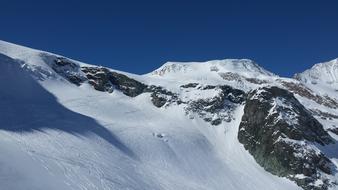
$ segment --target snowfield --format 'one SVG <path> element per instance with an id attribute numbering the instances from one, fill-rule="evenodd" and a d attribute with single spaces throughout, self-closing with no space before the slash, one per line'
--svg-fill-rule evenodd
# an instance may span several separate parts
<path id="1" fill-rule="evenodd" d="M 195 115 L 191 118 L 187 117 L 184 108 L 180 105 L 157 108 L 152 103 L 148 92 L 135 97 L 129 97 L 117 90 L 111 93 L 97 91 L 87 83 L 77 86 L 66 80 L 52 69 L 42 55 L 47 53 L 0 41 L 0 190 L 43 190 L 47 189 L 80 190 L 246 190 L 297 190 L 302 189 L 289 179 L 275 176 L 264 170 L 244 148 L 238 141 L 237 136 L 239 124 L 243 113 L 243 104 L 234 109 L 234 120 L 214 126 Z M 256 78 L 273 81 L 279 77 L 246 60 L 247 64 L 240 66 L 226 64 L 227 61 L 218 61 L 208 64 L 198 63 L 191 67 L 185 65 L 169 63 L 154 72 L 144 75 L 137 75 L 120 72 L 145 83 L 165 86 L 188 100 L 212 97 L 219 92 L 210 90 L 204 93 L 192 91 L 184 92 L 179 86 L 185 83 L 200 81 L 204 84 L 226 83 L 240 87 L 246 91 L 258 85 L 233 81 L 226 81 L 215 71 L 225 73 L 235 70 L 237 74 L 243 72 L 242 78 Z M 327 150 L 338 165 L 337 146 L 333 145 Z M 80 62 L 73 61 L 80 65 L 88 65 Z"/>

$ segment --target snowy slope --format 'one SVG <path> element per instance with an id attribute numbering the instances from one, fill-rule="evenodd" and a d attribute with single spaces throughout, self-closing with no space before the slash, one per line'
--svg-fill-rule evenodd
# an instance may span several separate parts
<path id="1" fill-rule="evenodd" d="M 327 94 L 331 96 L 335 96 L 338 98 L 337 92 L 338 88 L 338 59 L 335 59 L 328 62 L 320 63 L 316 64 L 311 68 L 301 73 L 295 75 L 295 79 L 299 80 L 305 84 L 310 88 L 315 90 L 322 94 L 326 95 Z"/>
<path id="2" fill-rule="evenodd" d="M 338 83 L 338 59 L 335 59 L 328 62 L 321 63 L 315 64 L 312 68 L 307 70 L 302 73 L 296 75 L 297 78 L 306 83 L 316 83 L 331 84 Z"/>
<path id="3" fill-rule="evenodd" d="M 244 90 L 248 90 L 252 88 L 252 86 L 244 81 L 248 79 L 268 80 L 275 79 L 277 76 L 261 67 L 251 60 L 247 59 L 226 59 L 224 60 L 216 60 L 204 62 L 168 62 L 159 68 L 152 72 L 144 75 L 144 77 L 150 78 L 150 83 L 161 85 L 174 89 L 178 86 L 180 86 L 176 84 L 185 84 L 191 82 L 197 82 L 203 84 L 228 84 L 240 88 Z"/>
<path id="4" fill-rule="evenodd" d="M 173 189 L 202 190 L 216 189 L 243 190 L 251 189 L 255 190 L 268 189 L 281 190 L 288 189 L 302 189 L 288 179 L 275 176 L 264 170 L 237 140 L 237 134 L 243 111 L 243 105 L 236 104 L 231 111 L 232 119 L 217 126 L 213 126 L 194 113 L 187 117 L 187 111 L 183 105 L 168 106 L 159 108 L 154 106 L 151 101 L 150 93 L 143 93 L 135 97 L 129 97 L 117 90 L 110 93 L 97 91 L 87 81 L 78 86 L 72 83 L 51 67 L 53 58 L 60 56 L 0 41 L 0 153 L 0 188 L 18 190 L 56 189 L 89 190 L 118 189 L 141 190 L 169 190 Z M 250 60 L 224 60 L 204 63 L 168 63 L 152 73 L 143 76 L 120 72 L 146 84 L 164 86 L 176 93 L 185 101 L 194 101 L 203 98 L 209 100 L 219 95 L 219 89 L 208 89 L 208 91 L 200 91 L 195 88 L 182 89 L 180 85 L 198 81 L 202 85 L 213 84 L 227 84 L 240 87 L 245 91 L 256 88 L 259 84 L 246 81 L 247 77 L 262 80 L 277 80 L 277 76 L 261 68 Z M 75 67 L 62 71 L 80 78 L 87 75 Z M 242 82 L 224 79 L 224 73 L 239 73 Z M 73 60 L 69 59 L 79 66 L 92 66 Z"/>
<path id="5" fill-rule="evenodd" d="M 223 60 L 217 60 L 205 62 L 168 62 L 159 68 L 147 75 L 155 75 L 167 78 L 180 76 L 180 80 L 187 78 L 196 78 L 200 77 L 204 75 L 208 76 L 212 73 L 227 72 L 241 73 L 247 77 L 259 77 L 263 75 L 270 76 L 274 76 L 274 74 L 260 67 L 255 63 L 251 60 L 245 59 L 227 59 Z"/>
<path id="6" fill-rule="evenodd" d="M 335 59 L 328 62 L 320 63 L 316 64 L 311 68 L 301 73 L 295 74 L 294 78 L 298 80 L 308 88 L 317 94 L 324 97 L 328 97 L 338 102 L 338 59 Z M 325 113 L 329 113 L 334 116 L 338 116 L 338 110 L 333 108 L 334 106 L 330 107 L 319 105 L 307 100 L 303 99 L 304 104 L 309 108 L 313 110 L 319 110 Z M 319 114 L 318 119 L 328 128 L 330 128 L 338 126 L 338 117 L 334 117 L 330 119 L 327 119 Z M 338 140 L 337 136 L 333 135 L 337 140 Z M 330 104 L 333 105 L 335 104 Z"/>
<path id="7" fill-rule="evenodd" d="M 313 112 L 317 120 L 322 123 L 324 127 L 328 130 L 330 135 L 332 136 L 336 143 L 330 146 L 320 147 L 322 146 L 317 147 L 327 154 L 331 158 L 332 162 L 338 167 L 338 148 L 337 144 L 338 140 L 338 110 L 336 106 L 336 102 L 338 102 L 338 96 L 337 92 L 338 88 L 338 58 L 330 61 L 316 64 L 311 68 L 301 73 L 295 74 L 294 78 L 300 81 L 302 84 L 315 93 L 323 97 L 329 98 L 334 101 L 330 105 L 332 106 L 324 106 L 309 100 L 302 97 L 299 97 L 304 105 Z M 336 178 L 338 179 L 338 175 L 336 174 Z"/>

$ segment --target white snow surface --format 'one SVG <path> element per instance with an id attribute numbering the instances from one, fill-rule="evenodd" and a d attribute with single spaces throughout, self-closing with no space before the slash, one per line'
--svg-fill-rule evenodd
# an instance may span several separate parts
<path id="1" fill-rule="evenodd" d="M 315 64 L 312 68 L 305 71 L 303 73 L 297 74 L 301 80 L 307 83 L 319 83 L 317 82 L 325 83 L 329 84 L 338 83 L 338 58 L 327 62 Z"/>
<path id="2" fill-rule="evenodd" d="M 264 189 L 285 190 L 296 190 L 301 189 L 292 181 L 272 175 L 259 166 L 252 157 L 237 140 L 238 127 L 243 111 L 243 106 L 239 106 L 235 111 L 235 121 L 217 126 L 213 126 L 199 118 L 190 119 L 186 116 L 182 107 L 178 106 L 159 108 L 153 106 L 147 93 L 131 98 L 115 90 L 112 94 L 96 91 L 86 83 L 78 87 L 65 80 L 51 69 L 41 55 L 43 53 L 52 54 L 0 41 L 0 189 L 21 190 L 57 189 L 74 190 L 173 190 L 181 189 L 188 190 L 260 190 Z M 215 84 L 224 82 L 217 72 L 230 72 L 239 73 L 245 77 L 266 79 L 278 77 L 261 68 L 249 60 L 223 60 L 204 63 L 167 63 L 159 69 L 147 75 L 137 75 L 120 72 L 148 84 L 158 84 L 165 85 L 179 92 L 179 85 L 198 80 L 206 83 Z M 180 94 L 186 98 L 206 97 L 214 96 L 216 92 L 208 94 L 193 91 Z M 36 75 L 43 75 L 45 80 L 37 80 Z M 76 64 L 87 65 L 76 60 Z"/>
<path id="3" fill-rule="evenodd" d="M 311 89 L 318 92 L 320 94 L 325 95 L 336 96 L 337 98 L 338 86 L 338 58 L 327 62 L 325 62 L 316 64 L 311 68 L 301 73 L 295 75 L 295 77 L 306 85 Z"/>
<path id="4" fill-rule="evenodd" d="M 251 60 L 247 59 L 226 59 L 224 60 L 216 60 L 204 62 L 168 62 L 166 63 L 158 69 L 148 74 L 148 75 L 152 75 L 164 77 L 177 77 L 177 75 L 188 75 L 190 79 L 192 76 L 204 78 L 202 74 L 206 74 L 205 78 L 213 72 L 217 73 L 220 72 L 230 72 L 241 73 L 247 77 L 257 77 L 261 75 L 274 76 L 274 74 L 262 68 L 255 63 Z"/>
<path id="5" fill-rule="evenodd" d="M 272 107 L 269 111 L 268 116 L 272 115 L 277 113 L 278 115 L 275 120 L 274 122 L 276 123 L 281 120 L 287 122 L 290 126 L 298 124 L 297 114 L 289 110 L 292 110 L 292 106 L 287 104 L 287 103 L 284 98 L 276 97 L 278 98 L 274 98 L 272 103 Z M 277 110 L 281 108 L 283 109 L 287 109 L 286 110 L 281 112 Z"/>
<path id="6" fill-rule="evenodd" d="M 165 86 L 171 90 L 175 91 L 179 83 L 180 85 L 184 84 L 197 82 L 201 84 L 205 84 L 222 85 L 227 84 L 247 91 L 253 88 L 256 85 L 246 82 L 242 82 L 247 78 L 254 78 L 271 82 L 273 82 L 278 76 L 266 70 L 258 65 L 254 61 L 247 59 L 226 59 L 222 60 L 216 60 L 204 62 L 168 62 L 163 65 L 159 68 L 154 71 L 142 76 L 148 81 L 148 83 Z M 222 77 L 222 75 L 228 75 L 231 74 L 235 77 L 233 80 L 227 80 Z"/>

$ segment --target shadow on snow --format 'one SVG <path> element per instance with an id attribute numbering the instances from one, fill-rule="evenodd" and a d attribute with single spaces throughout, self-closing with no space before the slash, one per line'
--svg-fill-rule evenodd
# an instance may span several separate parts
<path id="1" fill-rule="evenodd" d="M 91 133 L 95 134 L 103 139 L 133 159 L 137 159 L 136 155 L 111 132 L 91 118 L 81 114 L 71 111 L 59 103 L 58 102 L 55 96 L 46 90 L 28 74 L 21 67 L 20 61 L 15 60 L 0 53 L 0 69 L 1 73 L 0 78 L 0 130 L 4 130 L 14 132 L 27 132 L 42 131 L 45 129 L 50 129 L 59 130 L 78 136 L 85 136 Z"/>

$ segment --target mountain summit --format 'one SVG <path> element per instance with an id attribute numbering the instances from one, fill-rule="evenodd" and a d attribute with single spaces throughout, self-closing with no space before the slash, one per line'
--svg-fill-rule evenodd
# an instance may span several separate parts
<path id="1" fill-rule="evenodd" d="M 201 63 L 191 62 L 187 63 L 169 62 L 158 69 L 146 75 L 136 75 L 104 67 L 84 63 L 59 55 L 20 46 L 0 40 L 0 163 L 2 167 L 0 171 L 0 185 L 2 189 L 20 190 L 55 189 L 75 190 L 86 189 L 174 190 L 178 189 L 197 190 L 211 189 L 216 190 L 260 190 L 264 189 L 285 190 L 338 190 L 338 96 L 336 92 L 337 60 L 317 65 L 293 79 L 280 77 L 260 67 L 249 59 L 230 59 L 211 61 Z"/>
<path id="2" fill-rule="evenodd" d="M 338 58 L 327 62 L 315 64 L 312 68 L 307 70 L 302 73 L 294 75 L 296 76 L 294 77 L 306 83 L 311 83 L 316 84 L 314 83 L 333 84 L 338 84 Z"/>
<path id="3" fill-rule="evenodd" d="M 158 69 L 152 72 L 151 75 L 156 75 L 164 77 L 180 77 L 178 75 L 198 76 L 209 75 L 213 72 L 220 73 L 220 72 L 227 73 L 225 72 L 240 73 L 247 77 L 257 77 L 262 75 L 275 76 L 272 73 L 262 68 L 255 63 L 251 60 L 247 59 L 226 59 L 224 60 L 216 60 L 204 62 L 168 62 L 166 63 Z"/>

